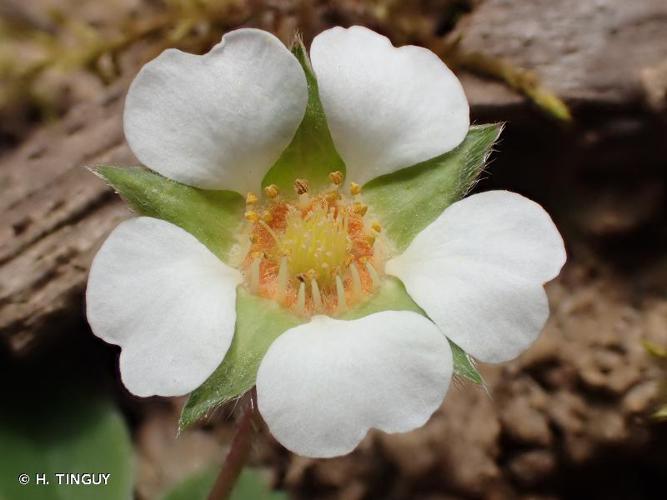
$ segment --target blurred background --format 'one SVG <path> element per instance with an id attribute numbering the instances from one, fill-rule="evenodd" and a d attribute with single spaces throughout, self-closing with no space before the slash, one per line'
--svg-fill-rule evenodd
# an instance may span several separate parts
<path id="1" fill-rule="evenodd" d="M 518 360 L 499 366 L 481 366 L 490 393 L 466 383 L 451 387 L 446 403 L 423 429 L 399 436 L 372 432 L 353 454 L 328 461 L 294 457 L 263 433 L 253 448 L 253 469 L 244 474 L 236 500 L 268 498 L 335 499 L 628 499 L 665 498 L 667 467 L 665 364 L 667 349 L 667 6 L 666 0 L 339 0 L 0 0 L 0 499 L 204 499 L 231 437 L 234 408 L 222 408 L 203 424 L 176 437 L 177 418 L 184 399 L 135 399 L 119 384 L 116 349 L 92 336 L 84 318 L 83 291 L 91 258 L 108 232 L 129 213 L 120 200 L 83 165 L 136 163 L 123 139 L 121 117 L 125 90 L 140 66 L 169 46 L 203 54 L 230 29 L 246 25 L 272 31 L 288 44 L 299 31 L 307 42 L 328 26 L 362 24 L 390 37 L 395 45 L 414 44 L 430 48 L 455 70 L 463 82 L 475 122 L 508 122 L 478 189 L 512 189 L 540 202 L 552 214 L 566 241 L 570 260 L 560 277 L 548 285 L 552 316 L 540 340 Z M 34 485 L 36 472 L 112 472 L 111 485 L 56 488 Z M 30 473 L 32 485 L 20 486 L 19 473 Z"/>

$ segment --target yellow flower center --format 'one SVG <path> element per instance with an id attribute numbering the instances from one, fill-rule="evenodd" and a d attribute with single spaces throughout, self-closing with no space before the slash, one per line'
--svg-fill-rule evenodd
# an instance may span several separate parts
<path id="1" fill-rule="evenodd" d="M 301 315 L 326 314 L 334 315 L 343 312 L 356 303 L 366 299 L 376 290 L 379 280 L 378 269 L 382 268 L 383 251 L 379 236 L 382 228 L 377 221 L 366 222 L 367 206 L 360 201 L 360 185 L 351 183 L 349 198 L 340 192 L 343 176 L 341 172 L 333 172 L 329 175 L 332 185 L 318 194 L 311 194 L 307 179 L 296 179 L 294 185 L 297 199 L 282 199 L 276 185 L 266 186 L 262 200 L 255 193 L 248 193 L 246 218 L 249 222 L 250 247 L 242 262 L 246 286 L 254 293 L 271 299 Z"/>
<path id="2" fill-rule="evenodd" d="M 305 214 L 293 207 L 289 207 L 287 212 L 284 231 L 277 235 L 275 249 L 279 255 L 286 255 L 290 276 L 307 276 L 312 279 L 316 279 L 321 285 L 330 284 L 336 272 L 343 270 L 351 248 L 351 239 L 348 233 L 348 214 L 344 212 L 338 213 L 323 200 L 317 200 Z"/>

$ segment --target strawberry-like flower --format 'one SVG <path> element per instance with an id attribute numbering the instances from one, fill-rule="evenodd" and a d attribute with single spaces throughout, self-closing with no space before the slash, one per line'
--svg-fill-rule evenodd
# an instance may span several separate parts
<path id="1" fill-rule="evenodd" d="M 513 359 L 537 338 L 550 312 L 543 284 L 556 276 L 566 260 L 563 241 L 547 213 L 537 204 L 509 191 L 490 191 L 457 201 L 472 185 L 500 128 L 493 126 L 470 128 L 468 103 L 459 80 L 434 53 L 416 46 L 394 48 L 388 39 L 362 27 L 329 29 L 314 39 L 309 58 L 299 43 L 291 53 L 275 36 L 260 30 L 242 29 L 228 33 L 207 55 L 197 56 L 170 49 L 142 68 L 129 89 L 123 122 L 127 139 L 138 160 L 153 171 L 104 167 L 97 171 L 121 193 L 142 216 L 121 223 L 106 240 L 93 262 L 87 290 L 87 315 L 95 335 L 121 347 L 120 369 L 124 385 L 137 396 L 178 396 L 194 391 L 186 409 L 198 415 L 256 385 L 258 408 L 273 435 L 292 452 L 315 457 L 331 457 L 352 451 L 370 428 L 402 433 L 423 425 L 443 401 L 455 368 L 475 372 L 466 354 L 487 363 Z"/>

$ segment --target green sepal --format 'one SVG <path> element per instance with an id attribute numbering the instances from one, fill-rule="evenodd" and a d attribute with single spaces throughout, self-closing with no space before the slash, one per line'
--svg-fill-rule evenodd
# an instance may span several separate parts
<path id="1" fill-rule="evenodd" d="M 502 124 L 488 124 L 480 126 L 473 126 L 464 140 L 456 149 L 443 155 L 419 164 L 369 181 L 363 188 L 363 197 L 373 214 L 382 223 L 385 233 L 395 246 L 396 251 L 401 252 L 407 247 L 414 237 L 433 221 L 450 205 L 464 196 L 473 186 L 484 168 L 486 160 L 502 130 Z"/>
<path id="2" fill-rule="evenodd" d="M 243 197 L 238 193 L 230 191 L 205 190 L 185 185 L 161 176 L 142 167 L 99 166 L 92 170 L 113 187 L 137 214 L 158 218 L 172 223 L 182 228 L 194 236 L 223 261 L 227 261 L 229 251 L 236 241 L 239 229 L 244 220 L 243 216 L 245 205 Z"/>
<path id="3" fill-rule="evenodd" d="M 455 374 L 476 384 L 484 385 L 485 383 L 481 375 L 477 370 L 472 359 L 465 351 L 452 341 L 448 339 L 452 352 L 453 357 Z"/>
<path id="4" fill-rule="evenodd" d="M 280 306 L 276 302 L 253 295 L 239 286 L 237 290 L 237 316 L 235 332 L 231 346 L 223 361 L 210 377 L 198 388 L 192 392 L 181 414 L 178 430 L 183 430 L 221 405 L 241 395 L 251 389 L 255 383 L 257 371 L 264 355 L 274 340 L 285 331 L 304 321 Z"/>
<path id="5" fill-rule="evenodd" d="M 308 102 L 304 117 L 291 142 L 277 161 L 266 174 L 262 182 L 263 187 L 272 184 L 277 185 L 284 196 L 294 196 L 293 185 L 295 178 L 307 179 L 310 183 L 311 188 L 320 189 L 330 184 L 328 174 L 333 171 L 341 171 L 344 175 L 345 171 L 344 163 L 336 151 L 319 97 L 317 81 L 308 57 L 306 49 L 300 39 L 295 42 L 292 51 L 301 64 L 305 73 L 308 86 Z"/>

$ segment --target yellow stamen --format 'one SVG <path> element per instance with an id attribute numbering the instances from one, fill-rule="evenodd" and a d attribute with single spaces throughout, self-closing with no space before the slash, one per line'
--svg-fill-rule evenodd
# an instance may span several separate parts
<path id="1" fill-rule="evenodd" d="M 251 205 L 255 204 L 258 200 L 258 198 L 254 193 L 250 192 L 248 192 L 246 196 L 246 203 L 247 205 Z"/>
<path id="2" fill-rule="evenodd" d="M 272 184 L 265 187 L 264 190 L 265 195 L 269 198 L 272 199 L 277 197 L 279 193 L 279 189 L 277 185 L 273 184 Z"/>
<path id="3" fill-rule="evenodd" d="M 346 308 L 344 288 L 342 280 L 337 274 L 335 280 L 336 285 L 337 301 L 337 312 L 342 312 Z"/>
<path id="4" fill-rule="evenodd" d="M 361 185 L 354 182 L 351 182 L 350 185 L 350 192 L 352 195 L 356 195 L 360 194 L 362 190 L 362 186 Z"/>
<path id="5" fill-rule="evenodd" d="M 332 191 L 325 194 L 325 198 L 328 202 L 332 204 L 336 202 L 337 200 L 341 199 L 341 194 L 337 191 Z"/>
<path id="6" fill-rule="evenodd" d="M 365 264 L 367 270 L 371 278 L 373 284 L 373 288 L 375 289 L 379 286 L 380 282 L 379 276 L 377 272 L 370 262 L 367 261 Z"/>
<path id="7" fill-rule="evenodd" d="M 340 314 L 380 287 L 380 276 L 376 269 L 381 269 L 384 252 L 374 248 L 382 242 L 380 233 L 383 229 L 379 222 L 364 220 L 369 208 L 359 197 L 354 198 L 340 189 L 345 178 L 341 171 L 329 173 L 330 186 L 322 191 L 311 191 L 308 179 L 296 179 L 293 183 L 298 199 L 280 198 L 277 185 L 265 186 L 263 202 L 255 193 L 247 193 L 245 218 L 250 222 L 248 230 L 250 249 L 244 260 L 245 281 L 249 291 L 273 300 L 297 314 L 307 316 L 318 314 Z M 352 183 L 349 190 L 355 195 L 360 193 L 361 185 Z"/>
<path id="8" fill-rule="evenodd" d="M 255 223 L 259 220 L 259 216 L 256 211 L 251 210 L 247 211 L 246 211 L 244 215 L 247 220 L 253 223 Z"/>
<path id="9" fill-rule="evenodd" d="M 305 311 L 305 284 L 304 282 L 300 282 L 299 288 L 298 290 L 296 307 L 297 311 L 299 314 L 303 314 Z"/>
<path id="10" fill-rule="evenodd" d="M 280 250 L 282 250 L 282 248 L 280 244 L 281 243 L 279 238 L 273 230 L 265 221 L 261 220 L 259 222 L 267 231 L 278 245 Z"/>
<path id="11" fill-rule="evenodd" d="M 352 207 L 352 211 L 356 214 L 363 216 L 365 215 L 368 209 L 368 206 L 362 203 L 358 202 L 354 203 Z"/>
<path id="12" fill-rule="evenodd" d="M 334 184 L 337 186 L 341 185 L 344 177 L 342 172 L 340 171 L 333 171 L 328 174 L 329 180 Z"/>
<path id="13" fill-rule="evenodd" d="M 322 299 L 317 280 L 311 278 L 311 293 L 315 310 L 316 311 L 321 311 L 323 307 Z"/>
<path id="14" fill-rule="evenodd" d="M 280 264 L 278 276 L 278 286 L 279 292 L 282 298 L 287 289 L 288 279 L 288 268 L 287 257 L 283 256 L 280 261 Z"/>
<path id="15" fill-rule="evenodd" d="M 354 293 L 358 296 L 362 294 L 362 287 L 360 275 L 357 267 L 355 262 L 350 265 L 350 270 L 352 278 L 353 289 Z"/>
<path id="16" fill-rule="evenodd" d="M 260 270 L 261 258 L 255 258 L 251 264 L 250 273 L 250 287 L 252 291 L 256 293 L 259 289 L 260 277 Z"/>

